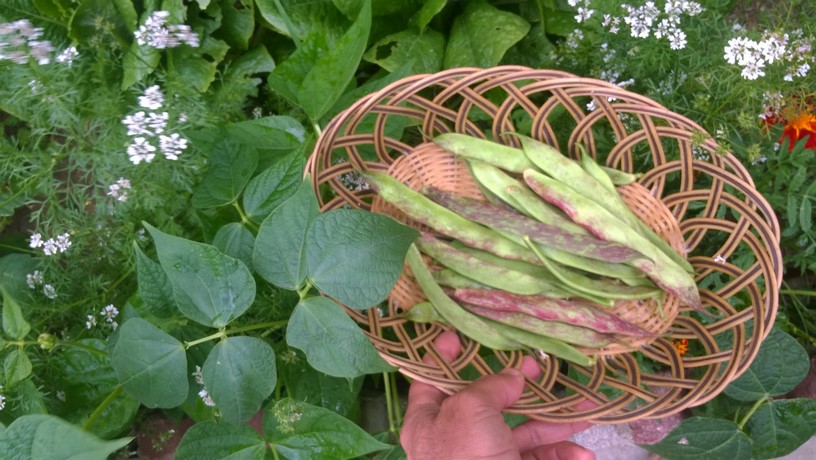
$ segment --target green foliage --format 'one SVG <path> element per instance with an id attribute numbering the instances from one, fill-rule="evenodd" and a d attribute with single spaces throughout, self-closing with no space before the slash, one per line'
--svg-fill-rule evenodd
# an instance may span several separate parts
<path id="1" fill-rule="evenodd" d="M 75 426 L 56 417 L 49 415 L 28 415 L 19 418 L 0 432 L 0 451 L 12 458 L 32 458 L 47 460 L 54 460 L 71 458 L 92 460 L 96 459 L 103 460 L 130 442 L 131 438 L 122 438 L 117 440 L 103 441 Z"/>

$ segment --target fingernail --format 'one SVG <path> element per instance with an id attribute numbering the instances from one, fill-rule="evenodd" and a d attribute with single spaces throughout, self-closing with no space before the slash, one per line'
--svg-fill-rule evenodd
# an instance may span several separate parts
<path id="1" fill-rule="evenodd" d="M 499 373 L 504 374 L 510 376 L 519 376 L 524 377 L 524 375 L 519 369 L 515 368 L 506 368 Z"/>

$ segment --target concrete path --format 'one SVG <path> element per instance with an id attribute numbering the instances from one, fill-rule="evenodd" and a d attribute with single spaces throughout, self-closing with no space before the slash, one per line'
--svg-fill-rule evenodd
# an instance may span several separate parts
<path id="1" fill-rule="evenodd" d="M 589 429 L 574 436 L 573 441 L 595 452 L 597 460 L 656 460 L 658 456 L 650 457 L 650 453 L 633 442 L 631 429 L 627 423 L 618 425 L 596 425 Z M 792 453 L 778 460 L 811 460 L 816 459 L 816 436 Z"/>

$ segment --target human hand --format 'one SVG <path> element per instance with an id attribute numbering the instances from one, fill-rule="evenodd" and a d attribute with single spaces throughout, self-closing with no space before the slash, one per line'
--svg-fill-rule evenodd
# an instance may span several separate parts
<path id="1" fill-rule="evenodd" d="M 524 386 L 524 376 L 535 379 L 540 375 L 540 370 L 534 359 L 525 356 L 520 369 L 507 369 L 495 375 L 484 376 L 451 397 L 431 385 L 416 381 L 411 384 L 404 423 L 401 433 L 401 443 L 407 454 L 409 460 L 431 459 L 436 460 L 508 460 L 512 459 L 561 460 L 594 460 L 595 456 L 593 452 L 568 441 L 570 436 L 592 425 L 586 422 L 561 424 L 530 420 L 511 429 L 504 421 L 501 411 L 520 399 Z M 460 344 L 457 334 L 449 331 L 440 335 L 434 342 L 437 348 L 446 360 L 454 360 L 460 354 Z"/>

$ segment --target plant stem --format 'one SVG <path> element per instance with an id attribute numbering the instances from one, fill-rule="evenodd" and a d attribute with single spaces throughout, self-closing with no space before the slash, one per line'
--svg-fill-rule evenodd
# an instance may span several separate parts
<path id="1" fill-rule="evenodd" d="M 238 212 L 240 217 L 243 224 L 255 231 L 256 234 L 259 228 L 249 217 L 240 206 L 237 201 L 232 203 Z"/>
<path id="2" fill-rule="evenodd" d="M 312 286 L 311 282 L 310 281 L 306 281 L 306 282 L 301 289 L 297 290 L 298 293 L 301 300 L 304 300 L 306 295 L 307 295 Z"/>
<path id="3" fill-rule="evenodd" d="M 313 128 L 319 138 L 322 133 L 322 130 L 318 123 L 313 121 L 312 124 Z"/>
<path id="4" fill-rule="evenodd" d="M 383 375 L 385 390 L 385 395 L 387 416 L 389 425 L 389 432 L 396 433 L 396 429 L 394 421 L 395 417 L 394 415 L 394 411 L 392 395 L 391 380 L 388 373 L 384 371 Z"/>
<path id="5" fill-rule="evenodd" d="M 816 297 L 816 291 L 808 290 L 799 290 L 787 289 L 783 289 L 778 292 L 781 294 L 793 295 L 810 296 Z"/>
<path id="6" fill-rule="evenodd" d="M 769 400 L 769 396 L 765 396 L 760 399 L 754 404 L 746 415 L 742 419 L 738 424 L 741 431 L 744 426 L 748 421 L 752 415 L 756 412 L 761 405 Z"/>
<path id="7" fill-rule="evenodd" d="M 108 356 L 108 353 L 102 350 L 97 349 L 93 347 L 73 342 L 63 341 L 58 341 L 55 345 L 54 349 L 59 346 L 63 346 L 76 348 L 100 356 Z"/>
<path id="8" fill-rule="evenodd" d="M 100 404 L 94 411 L 90 416 L 83 426 L 84 431 L 89 431 L 93 426 L 102 413 L 122 391 L 122 386 L 118 385 Z"/>
<path id="9" fill-rule="evenodd" d="M 189 349 L 194 346 L 205 342 L 213 340 L 217 338 L 225 338 L 226 334 L 223 330 L 216 333 L 194 340 L 190 342 L 184 342 L 185 350 Z"/>
<path id="10" fill-rule="evenodd" d="M 401 403 L 397 386 L 397 372 L 393 372 L 389 374 L 391 379 L 392 387 L 393 388 L 392 395 L 394 399 L 394 403 L 396 420 L 396 425 L 399 429 L 402 425 L 403 421 L 402 416 L 402 412 Z"/>
<path id="11" fill-rule="evenodd" d="M 185 349 L 188 349 L 198 344 L 220 338 L 225 338 L 230 335 L 253 330 L 277 328 L 288 324 L 288 320 L 278 320 L 280 321 L 264 322 L 230 329 L 225 331 L 223 330 L 207 336 L 188 342 L 184 342 Z"/>
<path id="12" fill-rule="evenodd" d="M 274 460 L 280 460 L 279 454 L 278 453 L 274 446 L 275 445 L 270 445 L 270 449 L 272 453 Z"/>

